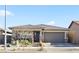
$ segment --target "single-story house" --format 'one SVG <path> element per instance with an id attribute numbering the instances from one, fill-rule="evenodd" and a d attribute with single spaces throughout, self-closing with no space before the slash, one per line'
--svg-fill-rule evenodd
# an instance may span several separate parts
<path id="1" fill-rule="evenodd" d="M 69 36 L 70 40 L 68 40 L 72 43 L 79 43 L 79 21 L 72 21 L 68 28 L 70 29 L 69 34 Z"/>
<path id="2" fill-rule="evenodd" d="M 32 40 L 32 43 L 43 41 L 44 42 L 48 42 L 52 44 L 55 43 L 66 43 L 68 38 L 67 37 L 68 29 L 66 28 L 56 26 L 41 24 L 37 24 L 39 25 L 26 25 L 18 26 L 10 27 L 8 28 L 12 30 L 12 38 L 15 40 L 24 38 L 24 39 L 28 38 Z"/>

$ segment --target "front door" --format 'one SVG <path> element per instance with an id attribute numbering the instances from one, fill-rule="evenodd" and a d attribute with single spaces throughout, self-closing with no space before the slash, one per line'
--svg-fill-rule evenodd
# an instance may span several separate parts
<path id="1" fill-rule="evenodd" d="M 40 40 L 40 31 L 34 31 L 34 42 L 39 42 Z"/>

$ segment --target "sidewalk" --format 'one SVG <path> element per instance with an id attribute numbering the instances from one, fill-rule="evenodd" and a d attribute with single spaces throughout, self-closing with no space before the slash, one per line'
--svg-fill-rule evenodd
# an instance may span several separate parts
<path id="1" fill-rule="evenodd" d="M 44 47 L 43 50 L 40 50 L 40 47 L 23 47 L 25 48 L 22 47 L 14 49 L 14 47 L 12 50 L 11 46 L 9 49 L 8 47 L 6 52 L 11 53 L 58 53 L 56 52 L 61 53 L 66 53 L 64 52 L 69 53 L 79 53 L 79 47 Z M 4 53 L 5 52 L 4 48 L 3 50 L 0 50 L 0 52 Z"/>

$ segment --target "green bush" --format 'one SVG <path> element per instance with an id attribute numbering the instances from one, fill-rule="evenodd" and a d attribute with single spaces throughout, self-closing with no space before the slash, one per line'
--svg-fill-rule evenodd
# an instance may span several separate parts
<path id="1" fill-rule="evenodd" d="M 31 40 L 25 40 L 26 44 L 29 45 L 32 43 Z"/>
<path id="2" fill-rule="evenodd" d="M 33 42 L 32 41 L 31 39 L 25 39 L 28 40 L 29 42 Z"/>
<path id="3" fill-rule="evenodd" d="M 28 40 L 22 40 L 24 39 L 20 40 L 20 42 L 19 43 L 24 46 L 31 45 L 32 43 L 32 42 Z"/>

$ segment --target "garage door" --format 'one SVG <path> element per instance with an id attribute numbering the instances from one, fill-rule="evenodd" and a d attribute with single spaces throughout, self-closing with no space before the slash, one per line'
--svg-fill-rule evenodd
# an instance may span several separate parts
<path id="1" fill-rule="evenodd" d="M 44 36 L 46 42 L 57 43 L 64 43 L 65 42 L 64 37 L 64 32 L 46 32 L 45 31 Z"/>

